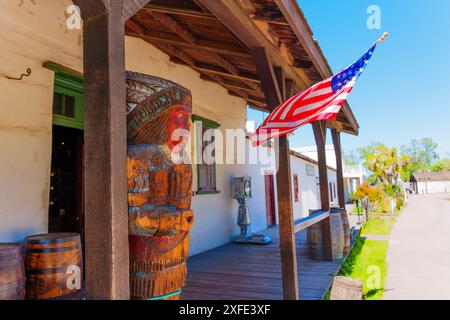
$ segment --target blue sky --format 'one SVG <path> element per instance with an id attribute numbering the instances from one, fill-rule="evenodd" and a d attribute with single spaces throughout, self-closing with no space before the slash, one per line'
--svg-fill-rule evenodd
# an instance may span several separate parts
<path id="1" fill-rule="evenodd" d="M 450 0 L 444 0 L 303 0 L 298 0 L 300 5 L 330 65 L 335 73 L 346 67 L 360 57 L 384 31 L 389 32 L 390 37 L 378 47 L 372 59 L 349 97 L 348 101 L 360 125 L 360 136 L 344 134 L 342 138 L 344 151 L 348 151 L 375 141 L 383 142 L 389 146 L 400 146 L 406 144 L 413 138 L 431 137 L 439 146 L 438 151 L 441 157 L 450 156 Z M 290 140 L 291 147 L 314 145 L 311 125 L 299 129 Z M 369 16 L 366 12 L 369 5 L 378 5 L 381 10 L 381 30 L 369 30 L 365 24 Z M 248 120 L 255 120 L 259 124 L 263 118 L 262 112 L 250 111 Z M 331 144 L 331 136 L 326 141 Z"/>

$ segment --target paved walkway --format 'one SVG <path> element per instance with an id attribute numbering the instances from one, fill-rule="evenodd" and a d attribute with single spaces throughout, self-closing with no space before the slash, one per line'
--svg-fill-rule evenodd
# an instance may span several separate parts
<path id="1" fill-rule="evenodd" d="M 391 234 L 390 246 L 387 257 L 388 265 L 388 272 L 383 300 L 411 299 L 415 300 L 424 299 L 450 299 L 450 194 L 436 194 L 438 195 L 415 196 L 410 198 L 408 205 L 398 219 Z"/>

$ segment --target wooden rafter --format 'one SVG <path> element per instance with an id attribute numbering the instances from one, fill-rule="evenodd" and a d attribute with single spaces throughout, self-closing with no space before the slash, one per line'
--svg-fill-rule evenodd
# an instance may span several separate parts
<path id="1" fill-rule="evenodd" d="M 159 12 L 151 12 L 151 15 L 163 25 L 191 45 L 197 45 L 198 40 L 192 33 L 167 14 Z M 207 56 L 213 61 L 226 70 L 235 76 L 239 76 L 239 70 L 224 58 L 218 54 L 210 50 L 200 50 L 202 54 Z M 252 83 L 248 84 L 256 91 L 258 87 Z"/>
<path id="2" fill-rule="evenodd" d="M 164 13 L 158 12 L 154 12 L 150 11 L 153 18 L 154 18 L 177 35 L 188 43 L 191 44 L 196 44 L 197 40 L 195 36 L 189 31 L 168 15 Z"/>
<path id="3" fill-rule="evenodd" d="M 141 34 L 134 32 L 135 31 L 125 33 L 129 36 L 141 38 L 168 44 L 200 50 L 204 50 L 213 51 L 219 54 L 226 55 L 230 55 L 238 57 L 249 58 L 250 56 L 248 52 L 240 46 L 228 43 L 218 42 L 200 39 L 194 44 L 188 43 L 183 41 L 176 35 L 169 33 L 156 32 L 154 31 L 148 30 Z"/>
<path id="4" fill-rule="evenodd" d="M 228 28 L 238 39 L 248 47 L 256 47 L 261 46 L 266 48 L 271 58 L 277 65 L 282 67 L 288 76 L 297 83 L 304 89 L 311 84 L 308 75 L 300 69 L 295 70 L 283 55 L 279 48 L 275 47 L 270 40 L 264 36 L 240 5 L 239 1 L 216 0 L 212 1 L 206 0 L 197 0 L 201 3 L 222 22 L 224 26 Z"/>
<path id="5" fill-rule="evenodd" d="M 127 0 L 123 1 L 122 14 L 124 22 L 125 21 L 129 19 L 145 5 L 152 0 Z"/>
<path id="6" fill-rule="evenodd" d="M 150 3 L 143 8 L 144 11 L 159 12 L 175 15 L 180 16 L 185 16 L 205 19 L 216 20 L 216 17 L 210 13 L 193 10 L 185 9 L 180 9 L 168 6 L 154 5 Z"/>
<path id="7" fill-rule="evenodd" d="M 137 34 L 138 37 L 143 38 L 158 46 L 160 48 L 164 48 L 166 53 L 169 53 L 171 57 L 176 57 L 190 66 L 197 69 L 197 71 L 204 73 L 207 72 L 208 76 L 215 79 L 217 75 L 214 71 L 210 72 L 207 70 L 200 70 L 192 57 L 186 55 L 182 50 L 167 44 L 158 43 L 158 41 L 146 38 L 147 31 L 137 22 L 133 20 L 127 21 L 127 27 Z M 198 40 L 193 34 L 168 15 L 160 12 L 151 12 L 151 15 L 162 24 L 181 38 L 188 44 L 195 46 Z M 210 50 L 199 49 L 198 51 L 209 58 L 222 68 L 227 71 L 255 91 L 259 90 L 259 86 L 251 82 L 249 82 L 245 79 L 240 79 L 240 71 L 220 55 Z M 237 88 L 230 88 L 230 90 L 234 90 Z M 211 73 L 216 76 L 211 77 Z M 176 52 L 178 50 L 181 52 Z"/>
<path id="8" fill-rule="evenodd" d="M 162 51 L 168 54 L 169 56 L 174 57 L 182 61 L 187 65 L 195 69 L 196 63 L 193 58 L 181 50 L 172 46 L 164 44 L 154 43 L 150 42 Z M 208 73 L 203 71 L 199 73 L 204 76 L 202 78 L 206 77 L 217 83 L 218 83 L 234 94 L 246 100 L 250 99 L 249 94 L 246 93 L 242 88 L 238 88 L 234 86 L 229 85 L 225 80 L 218 75 L 212 73 Z M 262 108 L 261 104 L 257 106 Z M 256 104 L 254 99 L 251 100 Z"/>

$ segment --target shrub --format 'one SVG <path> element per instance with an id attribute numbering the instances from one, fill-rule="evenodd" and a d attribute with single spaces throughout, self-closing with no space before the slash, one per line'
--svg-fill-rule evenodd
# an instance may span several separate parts
<path id="1" fill-rule="evenodd" d="M 400 196 L 401 197 L 397 197 L 396 200 L 396 208 L 399 212 L 403 206 L 404 206 L 405 202 L 404 198 Z"/>

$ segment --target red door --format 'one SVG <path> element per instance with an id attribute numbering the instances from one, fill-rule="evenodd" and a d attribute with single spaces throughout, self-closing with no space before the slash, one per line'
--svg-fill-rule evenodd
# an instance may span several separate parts
<path id="1" fill-rule="evenodd" d="M 275 207 L 274 186 L 274 176 L 272 175 L 265 175 L 265 183 L 266 203 L 267 225 L 270 226 L 276 225 L 276 214 Z"/>

